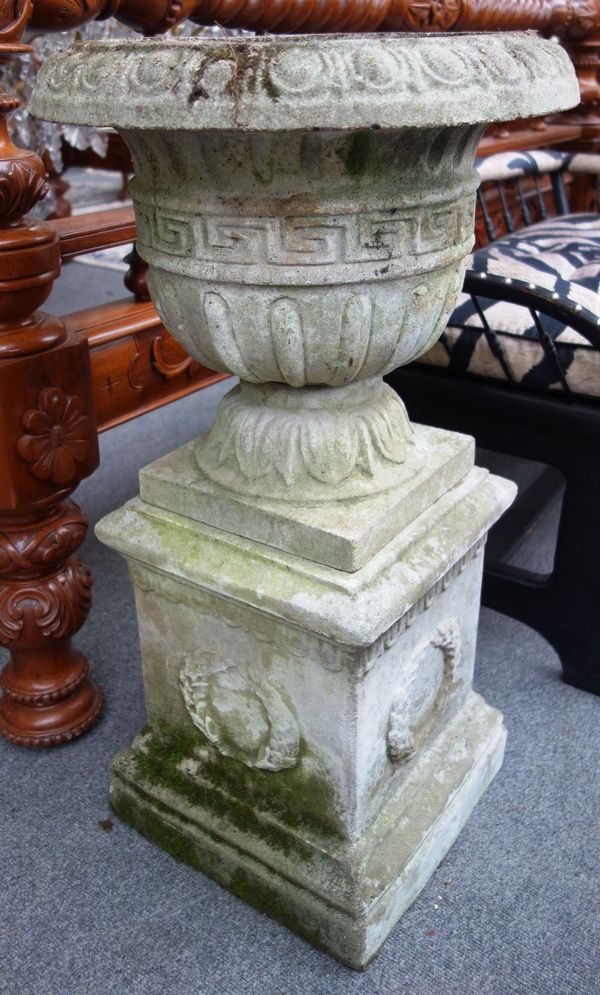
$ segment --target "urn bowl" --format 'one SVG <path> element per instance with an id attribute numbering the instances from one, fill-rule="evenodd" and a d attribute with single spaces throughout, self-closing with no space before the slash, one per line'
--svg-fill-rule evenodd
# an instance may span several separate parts
<path id="1" fill-rule="evenodd" d="M 34 97 L 34 113 L 49 119 L 117 127 L 132 150 L 136 175 L 131 187 L 138 226 L 138 251 L 148 263 L 151 293 L 166 327 L 196 359 L 213 369 L 232 372 L 248 382 L 336 386 L 381 375 L 423 353 L 440 334 L 459 294 L 465 259 L 472 245 L 474 200 L 477 182 L 473 156 L 486 123 L 555 111 L 577 102 L 577 83 L 567 55 L 557 44 L 527 33 L 485 35 L 334 35 L 208 38 L 85 44 L 49 59 L 42 68 Z"/>

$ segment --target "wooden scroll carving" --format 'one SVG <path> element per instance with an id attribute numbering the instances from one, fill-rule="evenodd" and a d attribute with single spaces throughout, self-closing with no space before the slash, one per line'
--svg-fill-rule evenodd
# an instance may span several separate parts
<path id="1" fill-rule="evenodd" d="M 60 270 L 60 243 L 51 225 L 24 221 L 23 217 L 46 193 L 46 175 L 42 161 L 34 153 L 16 148 L 9 137 L 5 120 L 19 101 L 0 91 L 0 399 L 0 643 L 9 649 L 10 658 L 0 675 L 0 734 L 19 745 L 50 746 L 80 735 L 97 720 L 102 706 L 102 690 L 90 676 L 87 660 L 70 642 L 86 618 L 91 602 L 91 575 L 75 554 L 87 531 L 86 518 L 68 498 L 80 480 L 96 468 L 98 461 L 97 433 L 91 396 L 88 347 L 85 337 L 69 334 L 59 320 L 36 310 L 46 299 Z M 29 0 L 0 3 L 0 60 L 27 48 L 18 43 L 31 9 Z"/>
<path id="2" fill-rule="evenodd" d="M 365 0 L 360 4 L 353 0 L 265 0 L 261 3 L 251 0 L 72 0 L 68 4 L 54 0 L 36 0 L 32 23 L 38 29 L 50 31 L 75 28 L 92 19 L 112 16 L 146 34 L 161 33 L 188 18 L 200 24 L 219 24 L 253 29 L 259 31 L 295 32 L 364 31 L 476 31 L 533 29 L 566 39 L 577 39 L 600 29 L 600 10 L 597 0 Z"/>

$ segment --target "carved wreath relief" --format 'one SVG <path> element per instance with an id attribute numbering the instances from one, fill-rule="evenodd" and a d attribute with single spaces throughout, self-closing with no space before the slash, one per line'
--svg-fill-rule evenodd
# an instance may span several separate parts
<path id="1" fill-rule="evenodd" d="M 395 695 L 390 712 L 387 735 L 387 750 L 389 758 L 395 763 L 405 762 L 415 753 L 431 732 L 437 716 L 443 707 L 455 678 L 456 668 L 460 659 L 460 629 L 456 619 L 450 618 L 439 626 L 431 640 L 417 649 L 409 666 L 409 681 L 402 686 Z"/>
<path id="2" fill-rule="evenodd" d="M 275 771 L 296 766 L 299 748 L 299 734 L 296 720 L 276 689 L 263 679 L 258 687 L 241 668 L 222 659 L 215 653 L 207 651 L 187 656 L 180 672 L 180 685 L 187 708 L 194 724 L 222 754 L 236 759 L 250 767 Z"/>

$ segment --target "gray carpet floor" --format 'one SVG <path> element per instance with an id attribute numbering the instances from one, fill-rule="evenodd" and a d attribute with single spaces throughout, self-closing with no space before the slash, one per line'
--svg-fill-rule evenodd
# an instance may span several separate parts
<path id="1" fill-rule="evenodd" d="M 28 752 L 0 742 L 0 862 L 0 994 L 5 995 L 377 995 L 593 995 L 600 992 L 600 699 L 561 684 L 557 656 L 539 635 L 516 622 L 486 610 L 482 611 L 475 684 L 490 702 L 503 710 L 509 733 L 505 765 L 429 884 L 393 931 L 382 952 L 366 974 L 353 973 L 233 897 L 203 875 L 180 864 L 116 820 L 110 832 L 99 824 L 108 817 L 107 792 L 110 757 L 130 740 L 145 720 L 133 597 L 123 562 L 90 535 L 81 552 L 95 574 L 95 607 L 78 640 L 106 689 L 106 712 L 100 724 L 79 741 L 48 752 Z M 207 429 L 226 384 L 217 386 L 111 432 L 102 438 L 102 467 L 95 476 L 80 487 L 77 497 L 93 522 L 136 492 L 138 468 Z M 535 556 L 547 540 L 543 531 L 531 539 Z"/>

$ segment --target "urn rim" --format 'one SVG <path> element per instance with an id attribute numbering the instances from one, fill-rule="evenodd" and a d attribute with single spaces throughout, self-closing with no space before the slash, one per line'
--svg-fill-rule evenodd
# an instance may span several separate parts
<path id="1" fill-rule="evenodd" d="M 557 112 L 578 104 L 580 98 L 576 74 L 566 51 L 556 42 L 529 32 L 442 34 L 337 34 L 238 36 L 98 41 L 79 43 L 66 52 L 53 54 L 41 67 L 32 102 L 32 113 L 47 120 L 128 130 L 194 131 L 199 130 L 292 131 L 420 128 L 474 125 Z"/>

